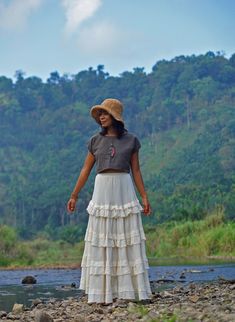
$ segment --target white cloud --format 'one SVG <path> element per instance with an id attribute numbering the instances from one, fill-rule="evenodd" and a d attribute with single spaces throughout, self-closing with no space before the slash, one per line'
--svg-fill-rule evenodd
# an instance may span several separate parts
<path id="1" fill-rule="evenodd" d="M 0 0 L 0 28 L 8 30 L 18 30 L 18 29 L 23 27 L 32 11 L 38 8 L 44 0 L 15 0 L 7 1 L 7 5 L 4 0 Z"/>
<path id="2" fill-rule="evenodd" d="M 77 47 L 77 53 L 78 61 L 81 60 L 86 67 L 90 66 L 94 67 L 100 64 L 104 64 L 109 73 L 111 68 L 112 75 L 117 75 L 126 70 L 129 70 L 135 67 L 146 67 L 146 60 L 148 60 L 150 70 L 155 61 L 152 61 L 152 56 L 156 56 L 155 51 L 153 55 L 152 54 L 153 50 L 151 50 L 152 38 L 147 36 L 144 32 L 140 32 L 135 30 L 130 30 L 127 28 L 123 28 L 118 24 L 114 24 L 114 22 L 109 20 L 105 20 L 98 23 L 93 23 L 93 25 L 85 26 L 80 29 L 78 34 L 76 43 Z"/>
<path id="3" fill-rule="evenodd" d="M 63 6 L 65 10 L 66 20 L 65 30 L 67 34 L 74 33 L 72 32 L 76 31 L 80 24 L 87 19 L 94 15 L 94 14 L 100 6 L 101 4 L 101 0 L 61 0 L 62 2 L 62 6 Z"/>
<path id="4" fill-rule="evenodd" d="M 149 44 L 152 42 L 147 39 L 145 34 L 126 29 L 124 29 L 118 25 L 116 25 L 111 21 L 104 20 L 98 23 L 92 24 L 94 25 L 82 27 L 79 31 L 76 42 L 77 48 L 76 52 L 79 58 L 83 61 L 86 66 L 95 66 L 99 64 L 104 64 L 108 71 L 110 66 L 112 66 L 112 74 L 118 74 L 125 70 L 130 69 L 130 66 L 135 67 L 139 66 L 140 67 L 144 66 L 143 60 L 144 62 L 143 56 L 146 56 L 146 50 L 148 53 Z M 147 48 L 146 49 L 143 55 L 143 48 Z"/>
<path id="5" fill-rule="evenodd" d="M 89 55 L 99 55 L 106 54 L 104 55 L 110 54 L 117 50 L 120 45 L 123 36 L 120 30 L 118 30 L 115 26 L 108 22 L 103 21 L 90 27 L 88 27 L 81 29 L 78 35 L 78 40 L 77 44 L 78 44 L 79 51 Z"/>

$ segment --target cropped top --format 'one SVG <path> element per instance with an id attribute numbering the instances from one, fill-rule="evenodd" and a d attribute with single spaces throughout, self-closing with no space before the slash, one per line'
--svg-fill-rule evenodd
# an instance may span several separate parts
<path id="1" fill-rule="evenodd" d="M 121 170 L 128 173 L 130 172 L 130 166 L 131 156 L 134 152 L 138 151 L 141 145 L 137 137 L 129 132 L 125 132 L 123 136 L 119 139 L 115 136 L 104 136 L 99 133 L 95 134 L 88 140 L 87 145 L 89 152 L 94 155 L 96 163 L 96 173 L 99 173 L 106 169 L 112 169 Z"/>

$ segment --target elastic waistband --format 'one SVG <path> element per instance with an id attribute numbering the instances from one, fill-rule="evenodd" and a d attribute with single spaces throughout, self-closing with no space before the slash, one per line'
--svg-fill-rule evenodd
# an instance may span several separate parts
<path id="1" fill-rule="evenodd" d="M 103 173 L 99 173 L 95 175 L 97 176 L 129 176 L 130 174 L 131 173 L 123 172 L 105 172 Z"/>

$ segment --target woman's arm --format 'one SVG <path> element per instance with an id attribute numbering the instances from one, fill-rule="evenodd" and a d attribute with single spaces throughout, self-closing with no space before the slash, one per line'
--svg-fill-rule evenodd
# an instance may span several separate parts
<path id="1" fill-rule="evenodd" d="M 151 209 L 145 189 L 143 180 L 140 168 L 139 161 L 138 151 L 136 152 L 134 152 L 131 157 L 131 168 L 134 181 L 137 188 L 141 196 L 143 205 L 144 207 L 144 214 L 146 215 L 150 215 L 151 213 Z"/>
<path id="2" fill-rule="evenodd" d="M 69 212 L 73 212 L 75 210 L 76 202 L 78 197 L 78 193 L 80 192 L 82 188 L 85 184 L 94 165 L 95 161 L 95 158 L 89 151 L 85 160 L 79 176 L 70 198 L 67 204 L 67 209 Z"/>

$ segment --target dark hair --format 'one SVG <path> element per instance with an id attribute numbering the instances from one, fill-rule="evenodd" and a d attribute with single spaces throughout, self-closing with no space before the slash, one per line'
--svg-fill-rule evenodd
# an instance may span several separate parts
<path id="1" fill-rule="evenodd" d="M 122 137 L 124 133 L 128 132 L 127 128 L 126 130 L 123 123 L 117 120 L 110 114 L 110 115 L 112 119 L 112 124 L 115 129 L 117 132 L 117 138 L 121 138 Z M 105 135 L 107 134 L 107 128 L 102 127 L 102 129 L 100 133 L 100 134 L 104 136 Z"/>

